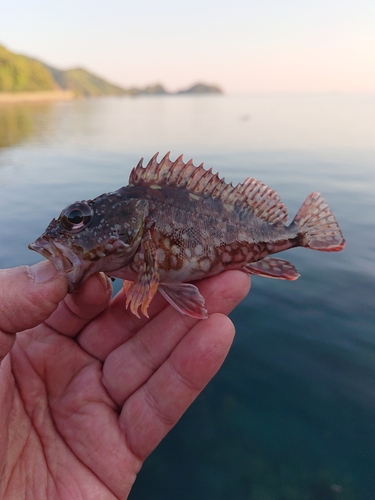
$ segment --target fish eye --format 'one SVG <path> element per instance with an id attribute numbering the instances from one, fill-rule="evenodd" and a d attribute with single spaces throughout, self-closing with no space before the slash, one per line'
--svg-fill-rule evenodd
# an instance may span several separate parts
<path id="1" fill-rule="evenodd" d="M 88 225 L 92 218 L 93 212 L 91 208 L 88 204 L 82 202 L 78 202 L 71 205 L 62 211 L 59 218 L 60 222 L 64 229 L 70 231 L 74 231 L 82 229 Z"/>

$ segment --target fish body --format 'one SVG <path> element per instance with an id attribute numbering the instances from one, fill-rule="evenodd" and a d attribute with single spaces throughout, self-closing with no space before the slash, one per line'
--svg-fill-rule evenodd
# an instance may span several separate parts
<path id="1" fill-rule="evenodd" d="M 267 256 L 297 246 L 330 252 L 342 250 L 345 243 L 337 223 L 330 209 L 318 192 L 309 195 L 290 224 L 286 208 L 275 191 L 256 179 L 249 178 L 235 187 L 201 166 L 195 167 L 191 160 L 185 164 L 181 156 L 173 163 L 167 154 L 159 163 L 156 154 L 144 169 L 141 161 L 131 172 L 129 185 L 91 200 L 73 203 L 63 210 L 58 219 L 53 219 L 42 236 L 28 246 L 50 260 L 59 271 L 67 277 L 70 292 L 77 288 L 93 273 L 101 271 L 124 280 L 123 286 L 127 295 L 127 305 L 137 317 L 140 310 L 147 317 L 147 309 L 157 290 L 180 312 L 198 318 L 208 317 L 205 303 L 197 288 L 188 282 L 217 274 L 229 269 L 240 269 L 248 273 L 280 279 L 294 280 L 299 276 L 293 265 L 284 260 Z"/>

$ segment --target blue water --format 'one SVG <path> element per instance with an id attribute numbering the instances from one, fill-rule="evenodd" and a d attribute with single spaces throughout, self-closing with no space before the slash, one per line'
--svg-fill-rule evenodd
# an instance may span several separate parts
<path id="1" fill-rule="evenodd" d="M 227 96 L 142 98 L 107 98 L 56 103 L 0 106 L 0 268 L 35 263 L 41 258 L 26 248 L 66 204 L 126 185 L 130 170 L 140 158 L 171 150 L 172 159 L 183 153 L 236 183 L 251 175 L 277 190 L 293 216 L 309 192 L 319 190 L 332 207 L 348 243 L 343 253 L 328 254 L 301 249 L 288 250 L 283 257 L 292 261 L 302 275 L 297 282 L 283 282 L 254 277 L 250 294 L 231 315 L 238 334 L 223 368 L 144 465 L 131 495 L 132 500 L 144 499 L 327 500 L 370 500 L 375 498 L 375 96 L 258 96 Z"/>

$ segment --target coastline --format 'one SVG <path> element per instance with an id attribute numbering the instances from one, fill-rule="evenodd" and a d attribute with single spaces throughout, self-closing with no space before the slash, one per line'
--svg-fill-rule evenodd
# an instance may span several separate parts
<path id="1" fill-rule="evenodd" d="M 45 91 L 23 92 L 0 92 L 0 105 L 5 104 L 19 103 L 32 102 L 45 102 L 59 100 L 71 100 L 75 98 L 74 92 L 70 90 L 57 90 L 53 91 Z"/>

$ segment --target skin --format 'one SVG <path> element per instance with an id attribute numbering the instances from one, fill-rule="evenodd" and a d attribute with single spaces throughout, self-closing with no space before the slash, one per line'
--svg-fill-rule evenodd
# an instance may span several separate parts
<path id="1" fill-rule="evenodd" d="M 249 288 L 249 277 L 241 271 L 230 271 L 198 283 L 201 293 L 205 296 L 210 318 L 201 321 L 180 314 L 157 294 L 149 309 L 150 318 L 137 319 L 124 307 L 125 299 L 122 291 L 111 301 L 112 290 L 108 278 L 101 274 L 92 275 L 79 290 L 68 296 L 66 278 L 56 274 L 51 264 L 46 261 L 30 268 L 23 267 L 0 271 L 0 499 L 126 499 L 143 462 L 169 431 L 217 371 L 226 357 L 234 336 L 234 327 L 226 315 L 244 298 Z"/>

